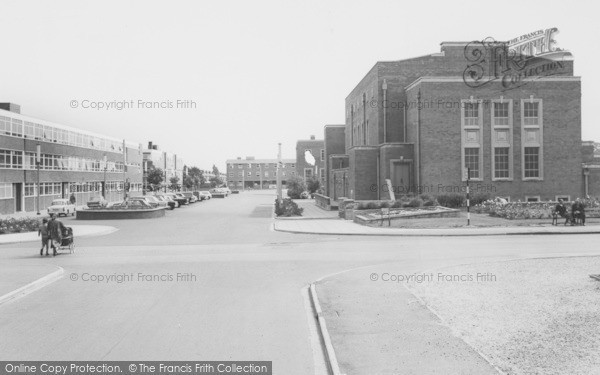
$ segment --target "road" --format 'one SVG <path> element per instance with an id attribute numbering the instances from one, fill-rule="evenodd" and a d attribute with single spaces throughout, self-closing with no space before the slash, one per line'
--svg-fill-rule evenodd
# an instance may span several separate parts
<path id="1" fill-rule="evenodd" d="M 272 360 L 275 374 L 315 374 L 314 358 L 305 302 L 300 290 L 311 282 L 324 276 L 359 267 L 380 264 L 394 264 L 408 271 L 426 269 L 437 266 L 530 256 L 599 253 L 595 246 L 600 236 L 510 236 L 455 238 L 346 237 L 290 234 L 271 231 L 271 206 L 275 193 L 271 192 L 246 192 L 223 199 L 214 199 L 167 212 L 165 218 L 150 220 L 103 221 L 96 223 L 116 226 L 120 230 L 108 236 L 77 238 L 77 254 L 52 257 L 39 257 L 36 244 L 0 245 L 0 272 L 25 264 L 52 264 L 65 268 L 65 277 L 49 286 L 16 301 L 0 306 L 0 360 Z M 110 282 L 93 282 L 93 277 L 113 277 Z M 64 219 L 67 225 L 74 219 Z"/>

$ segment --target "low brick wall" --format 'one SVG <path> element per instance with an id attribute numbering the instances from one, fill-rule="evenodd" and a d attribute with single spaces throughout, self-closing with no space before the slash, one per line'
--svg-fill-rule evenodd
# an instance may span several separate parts
<path id="1" fill-rule="evenodd" d="M 76 220 L 110 220 L 133 219 L 148 219 L 161 217 L 165 216 L 165 208 L 153 208 L 151 209 L 129 210 L 78 210 L 76 213 Z"/>
<path id="2" fill-rule="evenodd" d="M 321 194 L 315 193 L 314 196 L 316 206 L 322 208 L 320 209 L 328 210 L 332 210 L 331 203 L 331 201 L 329 197 Z"/>
<path id="3" fill-rule="evenodd" d="M 427 212 L 415 212 L 414 214 L 391 216 L 389 220 L 390 226 L 395 227 L 401 227 L 404 220 L 411 219 L 434 218 L 458 217 L 460 213 L 460 210 L 442 207 L 443 211 Z M 380 226 L 382 225 L 387 226 L 388 222 L 388 218 L 374 218 L 367 216 L 370 214 L 381 214 L 381 209 L 369 209 L 367 210 L 354 210 L 354 221 L 355 223 L 367 226 Z"/>

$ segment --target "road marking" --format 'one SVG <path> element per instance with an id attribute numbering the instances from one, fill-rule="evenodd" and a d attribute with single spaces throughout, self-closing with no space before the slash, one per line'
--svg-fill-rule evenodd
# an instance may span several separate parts
<path id="1" fill-rule="evenodd" d="M 28 284 L 24 286 L 6 294 L 0 297 L 0 305 L 9 302 L 14 301 L 34 292 L 58 280 L 63 277 L 64 272 L 64 268 L 56 266 L 58 269 L 51 273 Z"/>
<path id="2" fill-rule="evenodd" d="M 318 326 L 318 322 L 316 317 L 316 313 L 311 302 L 309 290 L 309 285 L 301 289 L 301 294 L 303 298 L 306 311 L 311 345 L 313 356 L 313 361 L 315 369 L 315 375 L 329 375 L 328 367 L 324 351 L 324 345 Z"/>

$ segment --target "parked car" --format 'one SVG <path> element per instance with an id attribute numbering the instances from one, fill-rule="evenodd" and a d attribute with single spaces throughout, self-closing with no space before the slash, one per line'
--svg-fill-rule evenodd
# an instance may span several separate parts
<path id="1" fill-rule="evenodd" d="M 96 196 L 91 198 L 90 198 L 87 203 L 87 207 L 90 208 L 103 208 L 108 206 L 108 201 L 101 196 Z"/>
<path id="2" fill-rule="evenodd" d="M 148 209 L 153 208 L 156 206 L 152 206 L 149 202 L 144 199 L 135 199 L 129 198 L 131 199 L 118 203 L 117 203 L 111 206 L 113 208 L 134 209 Z"/>
<path id="3" fill-rule="evenodd" d="M 239 190 L 233 190 L 232 189 L 231 194 L 239 194 Z"/>
<path id="4" fill-rule="evenodd" d="M 131 197 L 129 198 L 129 202 L 133 202 L 142 201 L 146 203 L 149 206 L 154 208 L 159 207 L 158 201 L 152 200 L 150 196 L 138 196 L 136 197 Z"/>
<path id="5" fill-rule="evenodd" d="M 55 215 L 59 216 L 62 215 L 66 216 L 70 214 L 74 216 L 76 210 L 76 206 L 69 201 L 69 199 L 56 199 L 51 202 L 51 204 L 48 208 L 48 215 Z"/>
<path id="6" fill-rule="evenodd" d="M 168 208 L 168 203 L 165 201 L 160 200 L 156 197 L 153 195 L 147 195 L 143 196 L 152 204 L 152 203 L 156 203 L 158 207 L 167 208 Z"/>
<path id="7" fill-rule="evenodd" d="M 183 192 L 182 195 L 188 198 L 190 203 L 194 203 L 198 201 L 198 198 L 191 192 Z"/>
<path id="8" fill-rule="evenodd" d="M 214 198 L 223 198 L 227 197 L 227 192 L 220 188 L 214 188 L 210 190 L 211 196 Z"/>
<path id="9" fill-rule="evenodd" d="M 189 199 L 177 193 L 165 193 L 165 195 L 169 196 L 174 200 L 178 202 L 180 206 L 189 204 Z"/>
<path id="10" fill-rule="evenodd" d="M 222 190 L 227 194 L 225 195 L 230 195 L 232 193 L 230 189 L 227 187 L 223 187 Z"/>
<path id="11" fill-rule="evenodd" d="M 208 191 L 199 191 L 199 193 L 200 199 L 204 200 L 208 200 L 212 198 L 212 194 Z"/>
<path id="12" fill-rule="evenodd" d="M 166 203 L 168 207 L 172 210 L 179 206 L 179 203 L 173 200 L 171 197 L 163 195 L 155 195 L 156 199 L 158 199 L 158 200 Z"/>

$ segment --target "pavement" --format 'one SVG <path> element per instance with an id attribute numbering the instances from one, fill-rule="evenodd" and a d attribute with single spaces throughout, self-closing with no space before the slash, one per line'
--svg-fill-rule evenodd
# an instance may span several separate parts
<path id="1" fill-rule="evenodd" d="M 437 236 L 482 236 L 515 235 L 554 234 L 600 234 L 600 225 L 572 226 L 553 226 L 549 225 L 544 227 L 537 226 L 497 227 L 448 228 L 430 228 L 426 229 L 377 227 L 370 227 L 357 224 L 350 220 L 323 220 L 316 218 L 306 218 L 302 220 L 275 220 L 272 228 L 276 231 L 294 233 L 328 235 L 376 236 L 418 236 L 422 237 Z"/>
<path id="2" fill-rule="evenodd" d="M 584 252 L 599 254 L 597 234 L 581 237 L 560 235 L 550 236 L 434 237 L 351 236 L 296 234 L 271 230 L 273 223 L 331 223 L 339 220 L 272 220 L 274 192 L 247 191 L 222 199 L 215 199 L 168 211 L 165 217 L 151 220 L 102 221 L 94 223 L 120 229 L 102 237 L 77 238 L 77 253 L 42 258 L 31 243 L 0 244 L 0 278 L 8 269 L 17 274 L 25 266 L 54 266 L 64 268 L 64 277 L 45 287 L 12 302 L 0 305 L 0 360 L 157 360 L 273 360 L 274 374 L 323 374 L 321 338 L 314 336 L 314 315 L 302 291 L 317 279 L 316 287 L 342 374 L 434 374 L 482 372 L 489 370 L 476 349 L 464 344 L 448 329 L 397 284 L 370 281 L 372 272 L 411 272 L 438 267 L 532 256 L 558 256 Z M 64 218 L 65 225 L 77 224 L 72 218 Z"/>
<path id="3" fill-rule="evenodd" d="M 77 225 L 67 224 L 73 229 L 74 237 L 77 239 L 81 237 L 106 235 L 118 230 L 118 229 L 113 226 L 103 225 Z M 24 232 L 22 233 L 13 233 L 0 235 L 0 244 L 9 244 L 16 243 L 33 242 L 35 241 L 40 242 L 41 240 L 37 232 Z"/>

